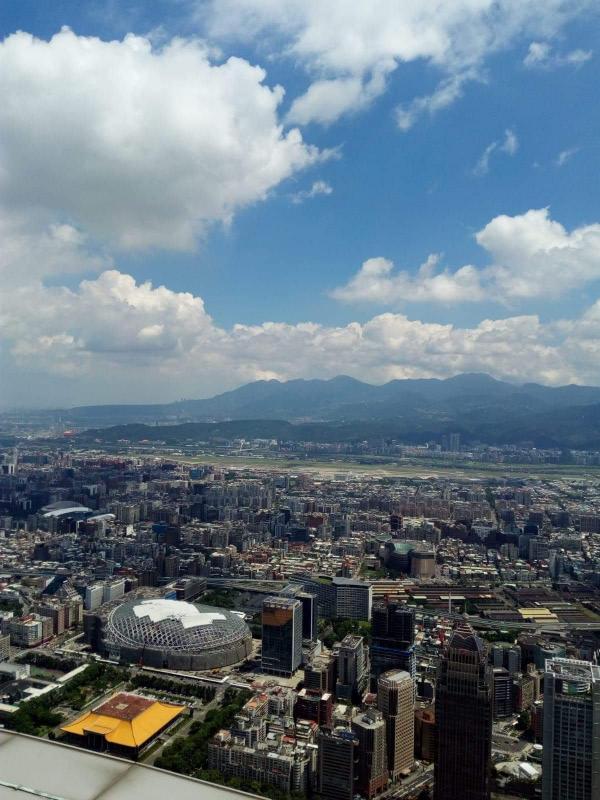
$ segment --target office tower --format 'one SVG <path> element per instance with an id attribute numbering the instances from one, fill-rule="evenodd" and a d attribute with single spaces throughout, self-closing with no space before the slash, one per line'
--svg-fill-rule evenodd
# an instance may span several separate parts
<path id="1" fill-rule="evenodd" d="M 513 708 L 513 682 L 508 670 L 502 667 L 495 667 L 493 670 L 493 715 L 494 719 L 498 719 L 507 717 L 511 715 Z"/>
<path id="2" fill-rule="evenodd" d="M 388 774 L 386 762 L 386 725 L 382 713 L 376 709 L 370 708 L 365 712 L 361 712 L 352 719 L 352 729 L 359 742 L 358 778 L 357 787 L 359 793 L 368 800 L 387 788 Z"/>
<path id="3" fill-rule="evenodd" d="M 10 635 L 0 635 L 0 661 L 10 660 Z"/>
<path id="4" fill-rule="evenodd" d="M 371 669 L 371 685 L 374 692 L 377 687 L 377 680 L 382 673 L 392 670 L 404 670 L 414 679 L 416 674 L 416 664 L 414 650 L 415 613 L 413 608 L 397 603 L 381 603 L 373 606 L 372 619 L 372 641 L 370 649 Z"/>
<path id="5" fill-rule="evenodd" d="M 358 780 L 359 758 L 359 742 L 354 732 L 344 728 L 337 728 L 332 731 L 323 728 L 319 733 L 318 740 L 318 757 L 317 790 L 322 797 L 334 800 L 354 800 Z"/>
<path id="6" fill-rule="evenodd" d="M 344 577 L 332 577 L 325 575 L 303 580 L 303 587 L 305 591 L 316 596 L 320 615 L 329 618 L 338 618 L 362 620 L 369 620 L 371 616 L 373 589 L 370 582 Z"/>
<path id="7" fill-rule="evenodd" d="M 432 763 L 435 761 L 436 739 L 435 714 L 433 705 L 426 707 L 420 707 L 415 710 L 415 758 Z"/>
<path id="8" fill-rule="evenodd" d="M 337 659 L 331 655 L 321 655 L 315 657 L 308 663 L 304 665 L 304 684 L 307 689 L 317 690 L 323 692 L 329 692 L 333 693 L 335 689 L 337 666 Z"/>
<path id="9" fill-rule="evenodd" d="M 363 637 L 349 634 L 342 641 L 338 653 L 338 661 L 337 678 L 335 694 L 338 699 L 345 699 L 356 702 L 360 701 L 368 683 L 368 660 Z"/>
<path id="10" fill-rule="evenodd" d="M 318 635 L 318 626 L 317 599 L 315 595 L 304 592 L 296 594 L 296 598 L 302 603 L 302 635 L 303 639 L 316 640 Z"/>
<path id="11" fill-rule="evenodd" d="M 508 646 L 504 644 L 497 644 L 492 647 L 491 652 L 490 661 L 494 667 L 503 667 L 507 669 L 512 677 L 521 672 L 521 649 L 519 645 L 512 645 Z"/>
<path id="12" fill-rule="evenodd" d="M 542 800 L 597 800 L 600 796 L 600 667 L 589 662 L 560 658 L 547 660 L 544 676 Z"/>
<path id="13" fill-rule="evenodd" d="M 298 693 L 294 707 L 294 720 L 303 720 L 314 721 L 321 727 L 331 727 L 332 722 L 333 704 L 332 695 L 327 692 L 323 693 L 319 691 L 303 688 Z"/>
<path id="14" fill-rule="evenodd" d="M 404 671 L 397 670 L 384 673 L 379 677 L 377 689 L 377 707 L 383 714 L 386 726 L 387 765 L 390 779 L 396 781 L 401 775 L 410 771 L 414 761 L 414 684 L 410 674 Z"/>
<path id="15" fill-rule="evenodd" d="M 290 584 L 281 592 L 280 596 L 298 599 L 302 605 L 302 638 L 309 640 L 316 640 L 318 636 L 318 599 L 315 593 L 303 591 L 302 585 Z"/>
<path id="16" fill-rule="evenodd" d="M 266 597 L 263 603 L 262 616 L 262 671 L 268 673 L 279 675 L 290 676 L 299 668 L 302 658 L 302 603 L 297 599 L 281 597 Z"/>
<path id="17" fill-rule="evenodd" d="M 492 668 L 488 666 L 485 650 L 482 642 L 468 625 L 464 624 L 455 629 L 440 663 L 436 690 L 435 713 L 437 735 L 434 800 L 490 800 L 490 790 L 493 681 Z"/>

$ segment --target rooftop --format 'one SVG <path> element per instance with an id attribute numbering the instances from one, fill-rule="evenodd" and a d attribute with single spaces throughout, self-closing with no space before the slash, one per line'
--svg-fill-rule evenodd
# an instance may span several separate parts
<path id="1" fill-rule="evenodd" d="M 240 800 L 257 797 L 243 792 L 185 777 L 151 767 L 26 735 L 0 730 L 0 800 L 34 800 L 39 797 L 48 800 L 141 800 L 162 800 L 166 797 L 175 797 L 179 800 Z"/>
<path id="2" fill-rule="evenodd" d="M 143 745 L 185 710 L 184 706 L 158 702 L 133 694 L 119 693 L 92 711 L 88 711 L 72 722 L 62 726 L 61 730 L 68 734 L 82 737 L 91 732 L 102 735 L 110 743 L 122 746 L 136 748 Z"/>

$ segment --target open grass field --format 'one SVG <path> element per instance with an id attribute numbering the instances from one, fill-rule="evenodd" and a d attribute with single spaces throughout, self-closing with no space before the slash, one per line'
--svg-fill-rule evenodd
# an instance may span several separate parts
<path id="1" fill-rule="evenodd" d="M 462 478 L 500 478 L 505 476 L 541 479 L 565 479 L 600 480 L 600 467 L 589 467 L 570 465 L 493 464 L 472 462 L 455 463 L 439 461 L 400 461 L 368 459 L 363 461 L 351 458 L 281 458 L 244 455 L 237 456 L 206 453 L 190 455 L 170 451 L 153 453 L 158 457 L 168 458 L 192 465 L 212 464 L 237 469 L 245 468 L 321 474 L 328 476 L 346 473 L 371 476 L 421 478 L 444 476 Z M 151 453 L 135 451 L 136 455 L 148 457 Z"/>

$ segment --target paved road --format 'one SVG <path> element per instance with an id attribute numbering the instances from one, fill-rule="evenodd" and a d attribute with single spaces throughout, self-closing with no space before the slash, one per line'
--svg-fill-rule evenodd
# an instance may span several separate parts
<path id="1" fill-rule="evenodd" d="M 409 777 L 399 786 L 393 788 L 386 796 L 386 800 L 409 800 L 414 797 L 416 798 L 424 788 L 433 786 L 433 765 L 428 765 L 422 770 Z"/>

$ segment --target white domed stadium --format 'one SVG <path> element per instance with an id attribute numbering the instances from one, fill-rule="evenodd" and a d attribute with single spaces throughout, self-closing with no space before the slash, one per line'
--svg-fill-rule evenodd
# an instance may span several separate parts
<path id="1" fill-rule="evenodd" d="M 112 658 L 131 663 L 141 663 L 152 667 L 191 671 L 212 669 L 237 663 L 250 655 L 252 647 L 252 636 L 242 614 L 210 606 L 197 605 L 187 602 L 161 598 L 135 600 L 122 603 L 111 609 L 103 627 L 102 650 Z"/>

